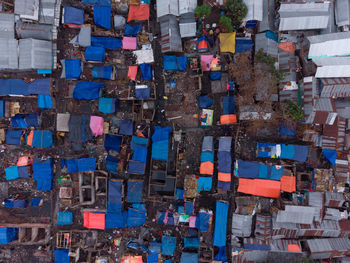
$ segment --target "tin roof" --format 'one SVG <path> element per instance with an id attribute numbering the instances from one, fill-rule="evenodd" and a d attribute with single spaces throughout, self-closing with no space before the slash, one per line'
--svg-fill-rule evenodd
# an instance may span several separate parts
<path id="1" fill-rule="evenodd" d="M 15 21 L 14 14 L 2 13 L 0 13 L 0 38 L 10 39 L 14 39 L 14 25 Z"/>
<path id="2" fill-rule="evenodd" d="M 338 0 L 336 1 L 335 2 L 335 11 L 336 23 L 338 27 L 348 25 L 350 25 L 350 2 L 347 0 Z"/>
<path id="3" fill-rule="evenodd" d="M 36 20 L 36 22 L 39 18 L 39 0 L 15 0 L 15 2 L 14 13 L 20 15 L 20 18 L 25 19 Z"/>
<path id="4" fill-rule="evenodd" d="M 295 206 L 288 205 L 284 207 L 286 208 L 283 212 L 282 210 L 278 211 L 276 222 L 279 223 L 287 223 L 306 224 L 310 224 L 314 221 L 313 220 L 315 212 L 315 208 L 313 207 L 299 206 Z"/>

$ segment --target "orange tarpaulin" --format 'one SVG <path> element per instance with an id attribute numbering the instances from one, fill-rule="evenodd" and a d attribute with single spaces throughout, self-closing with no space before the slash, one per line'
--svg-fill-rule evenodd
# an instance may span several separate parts
<path id="1" fill-rule="evenodd" d="M 149 18 L 149 14 L 150 10 L 149 9 L 149 5 L 145 4 L 141 4 L 143 5 L 131 5 L 129 6 L 128 21 L 129 22 L 133 20 L 148 20 Z"/>
<path id="2" fill-rule="evenodd" d="M 123 256 L 121 259 L 121 263 L 143 263 L 142 258 L 142 256 Z"/>
<path id="3" fill-rule="evenodd" d="M 131 79 L 129 80 L 136 81 L 137 72 L 138 70 L 138 66 L 129 66 L 128 71 L 128 77 Z"/>
<path id="4" fill-rule="evenodd" d="M 32 146 L 33 139 L 34 131 L 32 130 L 27 137 L 27 145 Z"/>
<path id="5" fill-rule="evenodd" d="M 282 184 L 278 181 L 271 180 L 257 179 L 251 179 L 239 178 L 239 181 L 238 192 L 254 195 L 274 198 L 278 198 L 280 193 L 281 185 Z"/>
<path id="6" fill-rule="evenodd" d="M 200 174 L 203 174 L 212 175 L 214 170 L 214 164 L 212 162 L 208 161 L 206 162 L 202 162 L 200 166 Z"/>
<path id="7" fill-rule="evenodd" d="M 288 251 L 291 252 L 301 252 L 300 246 L 297 244 L 288 244 Z"/>
<path id="8" fill-rule="evenodd" d="M 227 182 L 231 182 L 231 175 L 230 173 L 226 173 L 218 172 L 218 180 L 220 181 Z"/>
<path id="9" fill-rule="evenodd" d="M 278 42 L 278 47 L 284 51 L 290 53 L 294 53 L 296 49 L 295 43 L 291 42 L 280 42 L 279 44 Z"/>
<path id="10" fill-rule="evenodd" d="M 19 158 L 17 164 L 17 166 L 26 166 L 32 164 L 32 161 L 30 157 L 26 156 L 22 156 L 20 157 Z"/>
<path id="11" fill-rule="evenodd" d="M 220 118 L 220 123 L 223 124 L 230 124 L 237 123 L 237 119 L 235 114 L 230 114 L 228 115 L 221 115 Z"/>
<path id="12" fill-rule="evenodd" d="M 282 176 L 281 179 L 281 191 L 283 191 L 291 193 L 296 191 L 296 178 L 292 176 Z"/>
<path id="13" fill-rule="evenodd" d="M 105 215 L 106 214 L 102 213 L 84 212 L 84 227 L 92 229 L 101 229 L 101 230 L 105 229 Z"/>

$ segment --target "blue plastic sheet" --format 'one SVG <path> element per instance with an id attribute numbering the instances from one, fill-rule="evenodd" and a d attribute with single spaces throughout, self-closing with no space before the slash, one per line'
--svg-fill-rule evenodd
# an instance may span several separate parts
<path id="1" fill-rule="evenodd" d="M 130 228 L 140 227 L 141 226 L 145 224 L 146 220 L 146 209 L 139 207 L 141 208 L 134 208 L 134 207 L 128 209 L 127 223 L 127 227 Z"/>
<path id="2" fill-rule="evenodd" d="M 90 5 L 96 5 L 107 6 L 111 5 L 111 0 L 82 0 L 82 3 Z"/>
<path id="3" fill-rule="evenodd" d="M 308 146 L 300 145 L 295 145 L 295 154 L 293 158 L 293 160 L 295 160 L 301 162 L 306 162 L 306 161 L 308 157 Z"/>
<path id="4" fill-rule="evenodd" d="M 77 59 L 67 59 L 64 61 L 65 65 L 65 71 L 66 79 L 79 79 L 82 72 L 81 65 L 81 60 Z"/>
<path id="5" fill-rule="evenodd" d="M 28 95 L 33 94 L 50 95 L 50 91 L 51 83 L 50 79 L 38 79 L 32 82 L 28 83 L 27 83 L 22 79 L 0 79 L 0 95 Z"/>
<path id="6" fill-rule="evenodd" d="M 40 205 L 42 198 L 35 197 L 33 198 L 32 199 L 30 205 L 30 206 L 35 207 Z"/>
<path id="7" fill-rule="evenodd" d="M 4 201 L 4 206 L 7 208 L 25 208 L 29 205 L 28 204 L 27 200 L 8 200 Z"/>
<path id="8" fill-rule="evenodd" d="M 212 177 L 199 177 L 197 180 L 197 191 L 211 191 L 212 187 Z"/>
<path id="9" fill-rule="evenodd" d="M 223 190 L 227 191 L 231 190 L 231 182 L 218 181 L 217 186 L 217 188 Z"/>
<path id="10" fill-rule="evenodd" d="M 221 80 L 221 75 L 222 75 L 220 71 L 216 72 L 210 72 L 209 76 L 211 81 L 212 79 L 213 81 L 217 80 Z"/>
<path id="11" fill-rule="evenodd" d="M 176 237 L 168 236 L 162 236 L 162 255 L 171 256 L 173 256 L 175 251 L 176 245 Z"/>
<path id="12" fill-rule="evenodd" d="M 54 252 L 55 259 L 55 263 L 68 263 L 70 262 L 69 255 L 69 250 L 67 249 L 55 249 Z"/>
<path id="13" fill-rule="evenodd" d="M 196 223 L 195 223 L 197 230 L 198 228 L 200 232 L 207 232 L 209 228 L 209 224 L 210 216 L 208 213 L 203 212 L 199 212 L 197 215 L 196 219 Z"/>
<path id="14" fill-rule="evenodd" d="M 72 159 L 66 160 L 67 168 L 68 169 L 68 173 L 85 172 L 90 171 L 95 171 L 96 167 L 96 158 L 81 158 L 79 159 Z"/>
<path id="15" fill-rule="evenodd" d="M 150 64 L 141 64 L 139 65 L 141 72 L 141 80 L 152 80 L 152 68 Z"/>
<path id="16" fill-rule="evenodd" d="M 151 92 L 150 88 L 146 87 L 148 88 L 136 88 L 135 91 L 135 95 L 136 99 L 140 100 L 145 99 L 146 99 L 150 98 Z"/>
<path id="17" fill-rule="evenodd" d="M 218 152 L 218 171 L 222 173 L 231 173 L 232 171 L 232 167 L 231 169 L 232 163 L 231 153 L 229 152 Z"/>
<path id="18" fill-rule="evenodd" d="M 5 117 L 5 100 L 0 100 L 0 116 L 1 118 Z"/>
<path id="19" fill-rule="evenodd" d="M 281 125 L 280 123 L 279 132 L 279 133 L 285 135 L 289 135 L 294 136 L 295 134 L 295 127 L 294 127 L 290 125 L 292 127 L 289 127 L 286 123 L 282 123 Z"/>
<path id="20" fill-rule="evenodd" d="M 105 58 L 105 50 L 103 47 L 95 46 L 88 46 L 85 50 L 84 56 L 85 56 L 86 61 L 92 61 L 103 62 Z"/>
<path id="21" fill-rule="evenodd" d="M 180 57 L 165 55 L 163 55 L 163 64 L 164 70 L 169 71 L 185 71 L 187 67 L 187 58 L 186 56 Z"/>
<path id="22" fill-rule="evenodd" d="M 133 135 L 134 125 L 133 121 L 127 120 L 123 120 L 122 119 L 120 128 L 119 133 L 121 135 L 129 135 L 129 136 Z"/>
<path id="23" fill-rule="evenodd" d="M 104 83 L 93 82 L 85 81 L 81 81 L 76 84 L 73 94 L 73 97 L 78 100 L 93 100 L 99 98 L 99 93 L 101 88 L 104 87 Z"/>
<path id="24" fill-rule="evenodd" d="M 85 10 L 76 8 L 69 6 L 65 6 L 64 9 L 64 23 L 67 24 L 81 25 L 84 24 L 84 11 Z"/>
<path id="25" fill-rule="evenodd" d="M 257 20 L 251 20 L 247 21 L 247 22 L 245 26 L 247 28 L 255 28 L 257 24 Z"/>
<path id="26" fill-rule="evenodd" d="M 242 39 L 236 38 L 236 48 L 235 52 L 238 53 L 242 53 L 247 51 L 251 51 L 253 46 L 253 41 L 250 39 Z"/>
<path id="27" fill-rule="evenodd" d="M 94 6 L 93 9 L 94 17 L 94 21 L 95 25 L 99 26 L 106 29 L 111 29 L 111 7 L 110 5 L 108 6 Z"/>
<path id="28" fill-rule="evenodd" d="M 133 152 L 132 160 L 137 161 L 143 162 L 145 163 L 147 159 L 147 148 L 143 147 L 136 146 L 134 149 L 134 154 Z"/>
<path id="29" fill-rule="evenodd" d="M 267 30 L 265 33 L 266 38 L 268 38 L 277 42 L 279 42 L 279 39 L 278 34 L 270 30 Z"/>
<path id="30" fill-rule="evenodd" d="M 198 249 L 199 245 L 199 241 L 198 238 L 194 237 L 189 238 L 185 237 L 184 240 L 184 248 L 194 248 Z"/>
<path id="31" fill-rule="evenodd" d="M 177 188 L 176 191 L 175 201 L 176 200 L 183 200 L 184 198 L 184 189 Z"/>
<path id="32" fill-rule="evenodd" d="M 219 252 L 217 254 L 214 259 L 218 261 L 225 262 L 227 262 L 226 250 L 226 246 L 221 246 L 223 247 L 219 247 Z"/>
<path id="33" fill-rule="evenodd" d="M 180 263 L 198 263 L 198 254 L 196 253 L 183 252 L 181 256 Z"/>
<path id="34" fill-rule="evenodd" d="M 108 183 L 108 201 L 111 203 L 118 204 L 122 204 L 122 192 L 123 182 L 121 181 L 115 181 L 109 180 Z"/>
<path id="35" fill-rule="evenodd" d="M 145 164 L 146 166 L 145 162 L 136 161 L 130 160 L 129 162 L 128 169 L 128 173 L 137 174 L 143 175 L 145 170 Z"/>
<path id="36" fill-rule="evenodd" d="M 47 78 L 45 79 L 40 79 L 34 80 L 34 81 L 27 84 L 28 90 L 28 94 L 43 95 L 50 95 L 51 83 L 51 79 Z"/>
<path id="37" fill-rule="evenodd" d="M 194 211 L 194 203 L 189 201 L 186 201 L 185 204 L 185 211 L 186 215 L 193 215 Z"/>
<path id="38" fill-rule="evenodd" d="M 168 126 L 169 127 L 165 127 L 155 126 L 155 130 L 153 135 L 152 138 L 152 159 L 166 161 L 168 161 L 169 139 L 169 136 L 172 130 L 172 127 Z"/>
<path id="39" fill-rule="evenodd" d="M 201 155 L 201 162 L 205 162 L 209 161 L 213 163 L 214 161 L 214 153 L 212 152 L 202 152 Z"/>
<path id="40" fill-rule="evenodd" d="M 199 96 L 198 108 L 199 107 L 201 109 L 207 108 L 212 106 L 213 103 L 213 99 L 211 99 L 207 96 L 209 95 L 202 95 L 204 96 Z"/>
<path id="41" fill-rule="evenodd" d="M 25 119 L 25 121 L 28 127 L 37 127 L 39 126 L 38 121 L 38 115 L 33 113 L 34 114 L 27 114 L 24 119 Z"/>
<path id="42" fill-rule="evenodd" d="M 107 134 L 105 138 L 105 141 L 104 146 L 107 152 L 110 150 L 114 150 L 118 152 L 119 154 L 120 150 L 120 146 L 122 141 L 122 136 L 115 135 L 109 134 Z"/>
<path id="43" fill-rule="evenodd" d="M 269 165 L 261 164 L 259 162 L 259 173 L 258 178 L 263 179 L 268 179 L 270 177 L 271 173 L 271 167 Z"/>
<path id="44" fill-rule="evenodd" d="M 283 169 L 281 166 L 278 170 L 276 167 L 277 166 L 272 166 L 271 169 L 271 174 L 270 178 L 271 180 L 275 180 L 280 181 L 281 178 L 283 174 Z"/>
<path id="45" fill-rule="evenodd" d="M 22 134 L 23 131 L 21 130 L 13 130 L 9 129 L 6 131 L 5 138 L 6 144 L 15 145 L 20 145 Z"/>
<path id="46" fill-rule="evenodd" d="M 334 167 L 336 166 L 336 162 L 337 152 L 336 150 L 322 149 L 322 152 L 326 160 L 328 160 Z"/>
<path id="47" fill-rule="evenodd" d="M 158 253 L 152 253 L 148 255 L 147 258 L 147 263 L 158 263 Z"/>
<path id="48" fill-rule="evenodd" d="M 13 241 L 17 239 L 16 238 L 18 232 L 18 228 L 4 227 L 0 227 L 0 244 L 8 244 Z"/>
<path id="49" fill-rule="evenodd" d="M 106 114 L 109 113 L 114 113 L 116 110 L 116 99 L 114 98 L 101 98 L 103 97 L 99 98 L 99 111 Z"/>
<path id="50" fill-rule="evenodd" d="M 125 25 L 124 36 L 136 37 L 137 36 L 140 31 L 141 33 L 141 24 L 140 24 L 133 26 L 129 24 L 127 24 Z"/>
<path id="51" fill-rule="evenodd" d="M 97 47 L 102 47 L 106 49 L 112 49 L 110 50 L 121 49 L 122 47 L 122 39 L 118 38 L 106 37 L 100 37 L 92 36 L 91 39 L 91 45 Z"/>
<path id="52" fill-rule="evenodd" d="M 52 131 L 46 130 L 34 130 L 32 143 L 32 147 L 39 147 L 48 148 L 52 147 L 53 142 L 53 138 Z"/>
<path id="53" fill-rule="evenodd" d="M 244 249 L 251 250 L 269 251 L 271 250 L 270 246 L 266 244 L 252 244 L 244 243 Z"/>
<path id="54" fill-rule="evenodd" d="M 125 228 L 127 217 L 127 212 L 120 212 L 122 211 L 116 212 L 109 212 L 109 210 L 106 214 L 105 219 L 105 227 L 106 229 L 117 228 Z"/>
<path id="55" fill-rule="evenodd" d="M 112 79 L 113 70 L 113 66 L 94 66 L 92 69 L 92 77 L 95 79 Z"/>
<path id="56" fill-rule="evenodd" d="M 15 116 L 11 118 L 11 126 L 14 128 L 28 128 L 27 124 L 24 118 L 24 115 L 22 114 L 16 114 Z"/>
<path id="57" fill-rule="evenodd" d="M 44 191 L 50 191 L 52 188 L 52 180 L 54 175 L 52 169 L 52 160 L 51 158 L 44 161 L 40 161 L 40 159 L 35 159 L 33 163 L 33 177 L 35 181 L 36 179 L 37 185 L 37 190 Z"/>
<path id="58" fill-rule="evenodd" d="M 127 202 L 132 203 L 141 203 L 142 201 L 143 182 L 144 181 L 133 181 L 129 180 L 128 182 L 127 189 Z"/>
<path id="59" fill-rule="evenodd" d="M 120 161 L 120 159 L 113 157 L 109 155 L 108 155 L 106 159 L 106 168 L 110 173 L 115 174 L 117 173 L 118 166 Z"/>
<path id="60" fill-rule="evenodd" d="M 290 145 L 282 144 L 281 147 L 281 154 L 280 158 L 283 159 L 293 159 L 295 152 L 295 147 L 294 145 Z"/>
<path id="61" fill-rule="evenodd" d="M 18 167 L 16 166 L 10 166 L 12 167 L 5 168 L 5 173 L 6 179 L 7 181 L 14 180 L 19 178 Z"/>
<path id="62" fill-rule="evenodd" d="M 234 110 L 235 104 L 234 97 L 232 96 L 225 96 L 222 101 L 223 105 L 223 110 L 222 114 L 225 115 L 227 115 L 234 114 Z"/>
<path id="63" fill-rule="evenodd" d="M 182 71 L 186 71 L 187 67 L 187 57 L 185 56 L 181 56 L 183 57 L 176 57 L 177 65 L 177 70 Z"/>
<path id="64" fill-rule="evenodd" d="M 47 95 L 38 95 L 38 107 L 44 109 L 52 109 L 53 107 L 53 102 L 51 96 Z"/>
<path id="65" fill-rule="evenodd" d="M 238 176 L 241 178 L 258 178 L 259 174 L 259 163 L 257 162 L 252 162 L 248 161 L 238 160 Z"/>
<path id="66" fill-rule="evenodd" d="M 216 246 L 220 247 L 222 246 L 226 246 L 226 238 L 227 224 L 227 220 L 229 204 L 218 201 L 216 203 L 215 224 L 214 232 L 213 245 Z"/>
<path id="67" fill-rule="evenodd" d="M 73 222 L 73 213 L 70 211 L 65 211 L 67 212 L 61 211 L 59 211 L 57 217 L 57 225 L 71 225 Z"/>
<path id="68" fill-rule="evenodd" d="M 18 166 L 18 173 L 20 178 L 29 178 L 29 175 L 28 170 L 26 166 Z"/>

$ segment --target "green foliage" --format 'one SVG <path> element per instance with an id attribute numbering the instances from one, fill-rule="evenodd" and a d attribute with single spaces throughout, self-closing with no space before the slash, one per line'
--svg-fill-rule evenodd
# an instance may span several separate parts
<path id="1" fill-rule="evenodd" d="M 303 120 L 304 115 L 301 106 L 298 105 L 289 100 L 288 100 L 284 102 L 284 105 L 287 112 L 291 119 L 292 118 L 294 120 L 299 121 Z"/>
<path id="2" fill-rule="evenodd" d="M 201 17 L 202 18 L 210 14 L 212 10 L 212 7 L 208 5 L 204 4 L 203 5 L 197 6 L 195 9 L 195 14 L 197 17 Z"/>
<path id="3" fill-rule="evenodd" d="M 227 14 L 231 19 L 234 28 L 238 29 L 240 26 L 242 22 L 242 21 L 247 14 L 248 10 L 247 6 L 244 4 L 243 0 L 227 0 L 226 4 L 224 8 L 226 10 Z"/>
<path id="4" fill-rule="evenodd" d="M 276 69 L 275 64 L 277 61 L 277 59 L 269 55 L 265 55 L 263 49 L 259 49 L 255 57 L 259 62 L 264 63 L 268 66 L 268 70 L 272 75 L 273 79 L 276 83 L 277 84 L 281 81 L 286 77 L 287 73 L 281 70 Z"/>
<path id="5" fill-rule="evenodd" d="M 220 25 L 224 28 L 227 33 L 233 32 L 233 30 L 232 21 L 230 17 L 225 16 L 221 16 L 219 21 Z"/>

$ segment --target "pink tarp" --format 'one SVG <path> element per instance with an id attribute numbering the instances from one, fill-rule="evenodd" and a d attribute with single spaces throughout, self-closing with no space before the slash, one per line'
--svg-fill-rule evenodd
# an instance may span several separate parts
<path id="1" fill-rule="evenodd" d="M 137 72 L 138 70 L 138 66 L 129 66 L 128 71 L 128 77 L 131 79 L 129 80 L 136 81 Z"/>
<path id="2" fill-rule="evenodd" d="M 93 136 L 98 137 L 96 136 L 103 135 L 104 127 L 104 119 L 102 117 L 96 116 L 91 116 L 90 121 L 90 128 L 92 132 Z"/>
<path id="3" fill-rule="evenodd" d="M 125 49 L 132 50 L 136 50 L 137 46 L 137 38 L 135 37 L 123 37 L 122 44 L 122 48 Z"/>
<path id="4" fill-rule="evenodd" d="M 210 69 L 211 61 L 212 61 L 214 56 L 212 55 L 201 55 L 201 65 L 202 71 L 210 71 Z"/>

